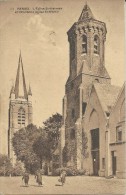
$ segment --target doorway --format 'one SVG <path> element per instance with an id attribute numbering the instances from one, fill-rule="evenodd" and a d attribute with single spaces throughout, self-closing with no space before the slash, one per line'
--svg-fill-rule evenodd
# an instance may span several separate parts
<path id="1" fill-rule="evenodd" d="M 93 175 L 98 176 L 99 166 L 99 150 L 95 151 L 92 151 L 92 155 L 93 165 Z"/>
<path id="2" fill-rule="evenodd" d="M 115 151 L 112 151 L 112 174 L 115 175 L 116 175 L 116 168 L 117 160 L 115 155 Z"/>
<path id="3" fill-rule="evenodd" d="M 91 149 L 92 157 L 93 171 L 93 175 L 98 176 L 99 168 L 99 128 L 95 129 L 92 129 L 91 132 Z"/>

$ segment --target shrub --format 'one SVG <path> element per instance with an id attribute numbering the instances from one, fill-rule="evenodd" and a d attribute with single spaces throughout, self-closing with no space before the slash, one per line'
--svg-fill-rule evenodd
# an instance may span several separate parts
<path id="1" fill-rule="evenodd" d="M 82 169 L 79 169 L 78 171 L 78 175 L 85 175 L 86 171 L 87 170 Z"/>
<path id="2" fill-rule="evenodd" d="M 53 171 L 53 175 L 55 176 L 59 176 L 60 174 L 63 170 L 66 171 L 67 175 L 67 176 L 71 176 L 82 175 L 86 175 L 86 170 L 85 169 L 81 169 L 77 170 L 76 168 L 72 167 L 66 167 L 62 168 L 58 168 Z"/>
<path id="3" fill-rule="evenodd" d="M 53 171 L 53 175 L 55 176 L 59 176 L 62 171 L 66 171 L 68 177 L 69 176 L 74 176 L 78 174 L 78 173 L 77 169 L 70 167 L 66 167 L 64 168 L 58 168 Z"/>
<path id="4" fill-rule="evenodd" d="M 17 161 L 13 168 L 13 169 L 11 173 L 12 176 L 19 176 L 23 175 L 24 170 L 23 166 L 21 162 Z"/>
<path id="5" fill-rule="evenodd" d="M 11 173 L 12 169 L 12 165 L 10 160 L 6 155 L 0 154 L 0 176 L 9 176 Z"/>

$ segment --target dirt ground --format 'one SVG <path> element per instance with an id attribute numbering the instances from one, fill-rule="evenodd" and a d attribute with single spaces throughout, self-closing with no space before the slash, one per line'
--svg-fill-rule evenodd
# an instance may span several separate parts
<path id="1" fill-rule="evenodd" d="M 43 177 L 43 186 L 39 187 L 36 182 L 34 176 L 30 176 L 29 185 L 28 187 L 25 187 L 23 182 L 22 181 L 22 177 L 0 177 L 0 195 L 9 194 L 101 194 L 99 195 L 106 194 L 126 194 L 126 180 L 124 179 L 115 179 L 117 178 L 108 179 L 100 177 L 82 176 L 66 177 L 66 182 L 64 186 L 61 186 L 57 179 L 60 177 L 44 176 Z"/>

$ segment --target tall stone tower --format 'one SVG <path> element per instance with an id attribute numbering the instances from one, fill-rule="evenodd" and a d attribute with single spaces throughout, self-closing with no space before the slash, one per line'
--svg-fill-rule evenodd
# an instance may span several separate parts
<path id="1" fill-rule="evenodd" d="M 32 123 L 32 94 L 30 86 L 28 92 L 27 91 L 24 72 L 22 58 L 21 53 L 20 51 L 18 66 L 16 78 L 15 85 L 14 87 L 13 85 L 10 94 L 9 113 L 9 120 L 8 139 L 8 155 L 11 159 L 13 164 L 15 163 L 16 158 L 15 158 L 13 149 L 12 144 L 12 138 L 14 133 L 20 129 Z"/>
<path id="2" fill-rule="evenodd" d="M 98 20 L 94 17 L 91 10 L 87 4 L 86 4 L 83 9 L 81 14 L 77 22 L 73 24 L 67 33 L 68 37 L 70 52 L 70 61 L 69 76 L 65 88 L 65 96 L 63 100 L 63 111 L 64 121 L 65 139 L 65 143 L 69 151 L 69 159 L 68 166 L 74 166 L 77 168 L 81 168 L 81 156 L 82 144 L 81 146 L 82 140 L 82 119 L 84 116 L 87 104 L 90 94 L 90 92 L 93 82 L 97 82 L 101 83 L 110 84 L 111 80 L 107 71 L 105 67 L 105 57 L 104 59 L 105 48 L 106 34 L 107 32 L 105 23 Z"/>

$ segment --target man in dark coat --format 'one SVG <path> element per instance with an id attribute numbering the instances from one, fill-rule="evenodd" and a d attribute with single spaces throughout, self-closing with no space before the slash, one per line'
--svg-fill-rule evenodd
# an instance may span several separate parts
<path id="1" fill-rule="evenodd" d="M 23 181 L 24 179 L 25 186 L 28 186 L 29 178 L 29 173 L 27 172 L 25 172 L 22 178 Z"/>

